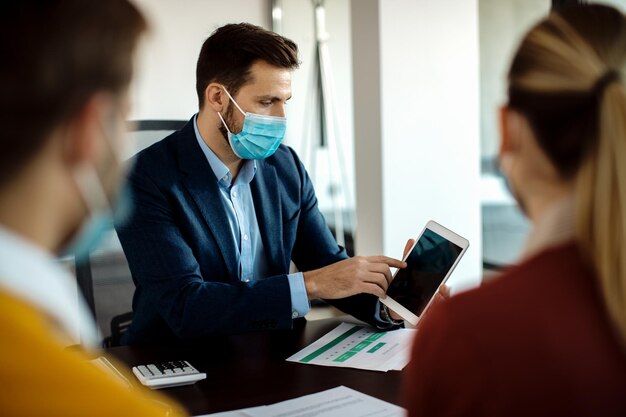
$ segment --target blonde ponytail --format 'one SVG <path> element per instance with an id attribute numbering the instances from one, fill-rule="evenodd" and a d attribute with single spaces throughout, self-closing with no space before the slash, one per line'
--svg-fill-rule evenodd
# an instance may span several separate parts
<path id="1" fill-rule="evenodd" d="M 626 353 L 626 88 L 621 70 L 626 63 L 626 18 L 617 10 L 607 6 L 593 5 L 582 8 L 571 8 L 552 14 L 533 28 L 525 37 L 516 54 L 509 72 L 509 106 L 523 113 L 529 120 L 540 145 L 564 179 L 574 180 L 576 185 L 576 235 L 581 252 L 596 273 L 598 291 L 603 300 L 607 314 Z"/>
<path id="2" fill-rule="evenodd" d="M 614 81 L 606 86 L 601 94 L 602 99 L 599 108 L 599 132 L 596 149 L 584 161 L 577 177 L 577 237 L 583 253 L 587 254 L 595 270 L 601 294 L 608 314 L 623 344 L 626 349 L 626 91 L 621 81 Z"/>

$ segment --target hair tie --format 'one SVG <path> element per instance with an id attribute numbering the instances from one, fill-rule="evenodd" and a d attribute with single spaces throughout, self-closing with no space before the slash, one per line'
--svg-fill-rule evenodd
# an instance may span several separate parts
<path id="1" fill-rule="evenodd" d="M 601 96 L 608 85 L 616 81 L 620 81 L 621 77 L 620 73 L 614 69 L 610 69 L 603 74 L 595 83 L 592 90 L 597 96 Z"/>

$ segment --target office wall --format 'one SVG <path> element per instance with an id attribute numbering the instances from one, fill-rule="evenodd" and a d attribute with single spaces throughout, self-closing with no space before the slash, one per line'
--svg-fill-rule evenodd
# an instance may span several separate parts
<path id="1" fill-rule="evenodd" d="M 355 253 L 361 255 L 384 254 L 383 169 L 382 152 L 383 148 L 381 110 L 381 78 L 380 46 L 379 0 L 359 0 L 351 3 L 352 37 L 352 60 L 353 68 L 357 69 L 353 74 L 354 116 L 355 191 L 357 231 L 355 237 Z"/>
<path id="2" fill-rule="evenodd" d="M 623 13 L 626 12 L 626 0 L 601 0 L 599 1 L 591 1 L 588 3 L 599 4 L 603 4 L 610 5 L 617 8 L 623 12 Z"/>
<path id="3" fill-rule="evenodd" d="M 331 190 L 337 190 L 340 185 L 344 187 L 343 192 L 338 192 L 338 206 L 343 209 L 354 210 L 354 183 L 353 110 L 351 44 L 350 0 L 330 0 L 325 2 L 326 29 L 329 36 L 327 44 L 329 52 L 334 96 L 333 101 L 334 105 L 338 152 L 346 176 L 344 185 L 339 175 L 330 175 L 328 163 L 330 155 L 327 148 L 315 148 L 317 136 L 312 136 L 309 127 L 311 123 L 318 124 L 319 120 L 312 120 L 312 108 L 310 99 L 316 92 L 313 81 L 316 44 L 313 3 L 309 0 L 281 0 L 282 11 L 282 24 L 279 32 L 297 43 L 299 48 L 301 67 L 293 73 L 292 84 L 293 96 L 287 107 L 288 126 L 285 142 L 297 151 L 312 177 L 321 209 L 327 213 L 333 208 Z"/>
<path id="4" fill-rule="evenodd" d="M 530 27 L 540 19 L 547 16 L 551 7 L 551 0 L 479 0 L 479 21 L 481 93 L 481 155 L 485 157 L 492 157 L 497 154 L 499 143 L 499 131 L 497 109 L 506 101 L 506 77 L 512 57 L 522 37 Z"/>
<path id="5" fill-rule="evenodd" d="M 471 246 L 450 283 L 457 290 L 478 284 L 481 271 L 480 189 L 479 157 L 479 88 L 478 7 L 477 0 L 367 0 L 352 3 L 354 68 L 367 72 L 370 77 L 355 78 L 355 138 L 358 224 L 357 251 L 381 249 L 387 255 L 400 256 L 406 240 L 417 235 L 427 220 L 433 219 L 454 230 L 470 240 Z M 362 222 L 361 212 L 366 204 L 377 200 L 382 202 L 380 209 L 367 212 L 367 223 Z M 379 53 L 379 77 L 371 66 L 371 52 Z M 367 32 L 377 28 L 365 22 L 374 15 L 378 16 L 378 36 Z M 357 159 L 362 155 L 371 160 L 372 170 Z M 371 103 L 379 100 L 380 104 L 379 120 L 375 121 L 376 106 Z M 369 44 L 356 41 L 362 37 L 369 38 Z M 368 125 L 369 129 L 358 130 L 360 124 Z M 383 181 L 378 184 L 378 174 Z"/>
<path id="6" fill-rule="evenodd" d="M 131 119 L 179 119 L 186 120 L 197 111 L 197 96 L 195 92 L 195 72 L 196 62 L 202 43 L 217 27 L 227 23 L 247 22 L 270 28 L 270 0 L 186 0 L 182 2 L 170 0 L 134 0 L 150 22 L 151 30 L 141 50 L 137 65 L 136 80 L 132 88 L 133 109 Z"/>

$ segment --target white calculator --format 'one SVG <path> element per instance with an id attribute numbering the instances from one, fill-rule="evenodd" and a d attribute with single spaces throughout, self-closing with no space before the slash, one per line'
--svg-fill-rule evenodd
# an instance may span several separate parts
<path id="1" fill-rule="evenodd" d="M 198 371 L 186 361 L 171 361 L 169 362 L 157 363 L 137 366 L 132 368 L 132 371 L 142 384 L 150 388 L 155 389 L 187 385 L 192 384 L 198 381 L 206 378 L 206 374 Z"/>

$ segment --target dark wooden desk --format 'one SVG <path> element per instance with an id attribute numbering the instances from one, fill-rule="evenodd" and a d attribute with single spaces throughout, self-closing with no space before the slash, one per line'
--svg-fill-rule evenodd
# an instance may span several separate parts
<path id="1" fill-rule="evenodd" d="M 307 322 L 294 330 L 219 337 L 213 342 L 191 347 L 177 348 L 116 347 L 107 351 L 129 366 L 172 360 L 187 360 L 200 371 L 207 373 L 207 379 L 190 386 L 164 389 L 164 392 L 180 402 L 191 415 L 196 415 L 270 404 L 343 385 L 389 402 L 401 405 L 401 388 L 402 372 L 392 371 L 386 373 L 343 368 L 326 367 L 285 362 L 285 359 L 330 331 L 340 323 L 339 318 Z"/>

